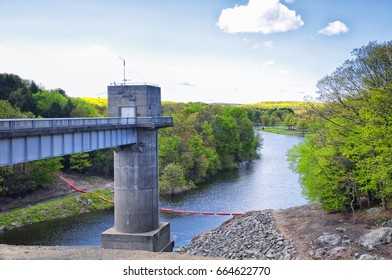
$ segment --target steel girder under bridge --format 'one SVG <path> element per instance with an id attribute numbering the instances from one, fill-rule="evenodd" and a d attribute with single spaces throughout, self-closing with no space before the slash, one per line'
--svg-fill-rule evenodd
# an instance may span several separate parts
<path id="1" fill-rule="evenodd" d="M 137 144 L 137 128 L 155 128 L 164 127 L 173 123 L 172 117 L 131 117 L 127 118 L 93 118 L 41 119 L 4 119 L 0 120 L 0 166 L 4 166 L 14 164 L 65 155 L 132 144 Z"/>

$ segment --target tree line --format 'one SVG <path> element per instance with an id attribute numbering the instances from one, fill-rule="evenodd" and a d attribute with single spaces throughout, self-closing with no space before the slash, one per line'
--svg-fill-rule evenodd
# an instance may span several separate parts
<path id="1" fill-rule="evenodd" d="M 159 155 L 160 187 L 163 193 L 172 193 L 176 191 L 194 187 L 222 170 L 236 167 L 239 162 L 256 158 L 260 140 L 254 132 L 252 121 L 248 110 L 238 107 L 202 104 L 203 103 L 163 103 L 164 114 L 172 114 L 174 119 L 175 127 L 159 130 Z M 38 117 L 51 118 L 74 117 L 107 117 L 107 98 L 75 98 L 67 96 L 63 89 L 48 90 L 36 85 L 34 81 L 25 80 L 14 74 L 0 74 L 0 118 L 34 118 Z M 59 172 L 61 170 L 113 177 L 113 149 L 105 149 L 96 151 L 8 166 L 0 168 L 0 195 L 17 197 L 39 188 L 51 185 L 55 179 L 51 171 Z"/>
<path id="2" fill-rule="evenodd" d="M 244 108 L 247 112 L 249 117 L 255 125 L 263 128 L 285 127 L 289 130 L 292 131 L 296 130 L 301 132 L 304 134 L 308 132 L 309 124 L 311 120 L 311 116 L 307 112 L 306 107 L 308 107 L 307 102 L 297 102 L 295 101 L 291 102 L 285 101 L 287 102 L 264 102 L 253 104 L 249 104 L 241 105 L 241 108 Z"/>
<path id="3" fill-rule="evenodd" d="M 312 132 L 307 136 L 305 141 L 291 149 L 288 154 L 292 169 L 299 173 L 304 193 L 311 202 L 319 202 L 327 211 L 340 211 L 347 210 L 355 212 L 359 208 L 380 204 L 385 209 L 391 205 L 392 197 L 392 41 L 381 43 L 371 42 L 367 45 L 353 50 L 351 58 L 347 60 L 331 74 L 321 79 L 317 84 L 318 92 L 317 103 L 309 103 L 308 113 L 312 120 L 310 125 Z"/>

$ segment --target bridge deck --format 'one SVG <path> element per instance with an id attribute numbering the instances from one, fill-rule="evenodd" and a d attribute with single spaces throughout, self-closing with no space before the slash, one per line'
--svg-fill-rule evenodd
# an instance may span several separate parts
<path id="1" fill-rule="evenodd" d="M 0 166 L 8 165 L 64 155 L 90 151 L 137 143 L 137 132 L 136 128 L 140 127 L 156 129 L 156 128 L 173 126 L 173 121 L 172 117 L 141 117 L 136 118 L 71 118 L 63 119 L 59 118 L 53 119 L 4 119 L 0 120 Z"/>

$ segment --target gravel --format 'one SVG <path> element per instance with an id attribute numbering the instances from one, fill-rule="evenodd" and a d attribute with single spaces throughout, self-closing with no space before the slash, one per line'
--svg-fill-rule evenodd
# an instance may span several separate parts
<path id="1" fill-rule="evenodd" d="M 249 212 L 242 216 L 233 218 L 214 230 L 206 233 L 201 234 L 193 239 L 191 243 L 178 249 L 177 252 L 197 256 L 213 257 L 242 260 L 246 259 L 269 260 L 284 260 L 295 259 L 296 249 L 292 241 L 285 239 L 277 230 L 275 226 L 275 221 L 271 213 L 273 210 L 264 210 L 262 211 L 255 211 Z"/>

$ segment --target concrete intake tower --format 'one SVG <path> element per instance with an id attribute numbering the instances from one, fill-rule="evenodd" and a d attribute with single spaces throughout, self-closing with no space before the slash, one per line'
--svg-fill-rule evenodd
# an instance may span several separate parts
<path id="1" fill-rule="evenodd" d="M 162 117 L 161 98 L 161 90 L 159 86 L 145 84 L 139 85 L 125 85 L 108 85 L 108 97 L 109 117 L 124 117 L 124 122 L 132 120 L 136 122 L 137 143 L 114 148 L 114 226 L 101 234 L 101 244 L 103 248 L 157 251 L 172 251 L 173 243 L 170 239 L 170 223 L 159 222 L 158 157 L 158 140 L 157 133 L 159 128 L 173 126 L 172 119 L 169 123 L 166 118 Z"/>

